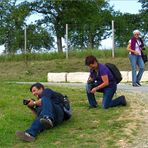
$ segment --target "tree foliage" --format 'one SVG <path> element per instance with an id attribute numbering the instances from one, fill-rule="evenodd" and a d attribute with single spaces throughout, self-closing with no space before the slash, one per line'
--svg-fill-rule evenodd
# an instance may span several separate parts
<path id="1" fill-rule="evenodd" d="M 142 4 L 142 8 L 139 14 L 131 14 L 127 13 L 123 14 L 119 12 L 114 11 L 107 1 L 103 0 L 87 0 L 83 1 L 79 0 L 67 0 L 69 1 L 61 0 L 45 0 L 25 1 L 17 4 L 17 0 L 1 0 L 0 7 L 0 33 L 1 31 L 0 39 L 0 45 L 4 44 L 6 48 L 6 52 L 11 53 L 15 53 L 19 50 L 24 51 L 24 27 L 27 25 L 27 41 L 26 39 L 27 47 L 28 52 L 36 51 L 51 50 L 54 46 L 55 42 L 57 43 L 57 47 L 59 52 L 63 52 L 62 38 L 65 38 L 66 31 L 65 27 L 67 23 L 69 28 L 68 32 L 69 42 L 69 47 L 73 49 L 94 48 L 99 48 L 101 40 L 108 38 L 111 34 L 111 21 L 114 20 L 115 22 L 115 37 L 117 46 L 126 46 L 127 42 L 131 36 L 134 29 L 138 29 L 142 31 L 144 37 L 147 38 L 147 22 L 148 18 L 147 11 L 147 4 L 148 4 L 146 0 L 138 0 Z M 34 14 L 42 14 L 43 17 L 35 21 L 35 23 L 27 24 L 27 19 Z"/>

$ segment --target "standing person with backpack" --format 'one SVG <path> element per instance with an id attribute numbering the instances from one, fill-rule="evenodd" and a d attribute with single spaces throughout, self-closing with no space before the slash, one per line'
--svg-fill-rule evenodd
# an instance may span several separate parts
<path id="1" fill-rule="evenodd" d="M 142 50 L 144 46 L 142 39 L 138 36 L 140 36 L 140 31 L 138 30 L 134 30 L 133 33 L 133 37 L 131 38 L 127 47 L 127 49 L 129 52 L 129 58 L 132 68 L 132 83 L 133 87 L 137 87 L 141 86 L 140 81 L 144 72 L 144 62 L 141 55 L 142 55 Z M 136 73 L 137 65 L 139 69 L 138 74 L 136 74 Z"/>
<path id="2" fill-rule="evenodd" d="M 105 110 L 106 109 L 110 107 L 113 107 L 121 105 L 125 106 L 127 104 L 126 101 L 125 96 L 121 96 L 113 100 L 113 97 L 117 89 L 117 83 L 112 73 L 108 67 L 107 66 L 107 65 L 99 63 L 95 56 L 90 55 L 85 58 L 85 65 L 89 67 L 90 71 L 90 75 L 87 82 L 86 89 L 87 97 L 89 102 L 90 108 L 95 108 L 98 106 L 95 97 L 95 93 L 98 92 L 102 92 L 103 94 L 102 106 Z"/>
<path id="3" fill-rule="evenodd" d="M 60 93 L 54 91 L 48 88 L 44 88 L 44 86 L 40 83 L 35 83 L 30 87 L 30 91 L 31 91 L 33 95 L 37 97 L 37 99 L 36 101 L 31 99 L 25 100 L 23 101 L 24 105 L 27 105 L 30 110 L 36 115 L 36 119 L 34 120 L 32 124 L 27 130 L 23 131 L 18 131 L 16 132 L 16 136 L 21 139 L 29 142 L 34 141 L 38 134 L 47 129 L 52 128 L 57 125 L 61 124 L 64 120 L 68 120 L 71 116 L 71 114 L 70 105 L 66 96 L 64 96 Z"/>

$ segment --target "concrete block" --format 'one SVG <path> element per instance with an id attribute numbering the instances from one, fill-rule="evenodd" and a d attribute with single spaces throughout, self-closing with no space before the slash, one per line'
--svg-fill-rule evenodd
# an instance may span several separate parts
<path id="1" fill-rule="evenodd" d="M 48 73 L 47 77 L 47 81 L 50 82 L 66 82 L 67 77 L 67 73 L 65 72 L 61 72 L 63 73 Z"/>
<path id="2" fill-rule="evenodd" d="M 144 71 L 141 81 L 144 82 L 148 81 L 148 71 Z M 132 82 L 132 71 L 129 71 L 128 74 L 128 82 Z M 138 71 L 137 72 L 138 74 Z"/>
<path id="3" fill-rule="evenodd" d="M 126 71 L 121 71 L 122 78 L 123 78 L 121 82 L 128 82 L 128 72 Z"/>
<path id="4" fill-rule="evenodd" d="M 132 72 L 130 70 L 128 73 L 128 82 L 132 82 Z"/>
<path id="5" fill-rule="evenodd" d="M 141 81 L 146 82 L 147 81 L 148 83 L 148 71 L 144 71 L 144 73 L 142 77 Z"/>
<path id="6" fill-rule="evenodd" d="M 89 76 L 89 73 L 87 72 L 74 72 L 72 73 L 68 73 L 67 76 L 67 82 L 73 82 L 86 83 Z"/>

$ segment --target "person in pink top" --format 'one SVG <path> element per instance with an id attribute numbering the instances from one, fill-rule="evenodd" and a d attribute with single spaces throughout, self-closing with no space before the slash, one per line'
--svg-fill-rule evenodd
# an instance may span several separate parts
<path id="1" fill-rule="evenodd" d="M 140 81 L 144 72 L 144 65 L 145 67 L 141 54 L 142 54 L 142 50 L 144 46 L 142 39 L 138 36 L 140 36 L 140 31 L 138 30 L 134 30 L 133 32 L 133 36 L 129 41 L 127 48 L 127 49 L 129 52 L 129 59 L 131 64 L 132 70 L 132 85 L 135 87 L 141 86 Z M 137 68 L 137 65 L 139 69 L 138 73 L 136 72 Z"/>

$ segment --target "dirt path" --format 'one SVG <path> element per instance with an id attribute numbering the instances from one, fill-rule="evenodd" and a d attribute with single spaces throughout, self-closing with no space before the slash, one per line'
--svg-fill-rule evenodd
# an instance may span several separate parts
<path id="1" fill-rule="evenodd" d="M 144 106 L 141 109 L 141 111 L 139 111 L 141 120 L 139 128 L 137 135 L 133 138 L 133 143 L 129 145 L 129 148 L 148 148 L 148 93 L 143 93 L 145 94 L 140 94 L 141 98 L 138 99 L 140 99 L 139 101 L 140 105 Z"/>

